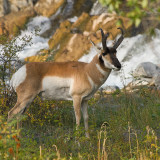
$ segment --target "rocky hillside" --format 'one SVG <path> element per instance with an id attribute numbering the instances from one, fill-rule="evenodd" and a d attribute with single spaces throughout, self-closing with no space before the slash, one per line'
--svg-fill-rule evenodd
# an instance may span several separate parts
<path id="1" fill-rule="evenodd" d="M 83 54 L 87 53 L 91 46 L 90 39 L 96 43 L 100 42 L 101 38 L 99 30 L 100 26 L 106 32 L 111 32 L 110 40 L 111 39 L 115 38 L 119 31 L 116 24 L 118 20 L 120 20 L 124 29 L 127 30 L 130 26 L 127 19 L 123 17 L 119 17 L 114 14 L 110 14 L 106 13 L 107 9 L 101 6 L 98 1 L 92 0 L 0 0 L 0 35 L 5 34 L 11 36 L 15 36 L 20 33 L 20 30 L 24 29 L 26 24 L 30 18 L 39 15 L 45 16 L 50 18 L 51 24 L 51 28 L 40 36 L 46 37 L 50 37 L 50 40 L 48 42 L 49 46 L 49 50 L 42 50 L 35 56 L 29 57 L 24 60 L 29 61 L 47 61 L 51 60 L 60 61 L 69 61 L 78 60 Z"/>

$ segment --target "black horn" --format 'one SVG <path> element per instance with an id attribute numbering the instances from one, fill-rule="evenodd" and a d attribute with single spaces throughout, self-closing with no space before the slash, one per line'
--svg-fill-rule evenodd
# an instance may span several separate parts
<path id="1" fill-rule="evenodd" d="M 103 50 L 107 50 L 106 41 L 109 35 L 109 33 L 105 34 L 104 33 L 102 29 L 100 27 L 102 38 L 102 42 Z"/>
<path id="2" fill-rule="evenodd" d="M 123 34 L 124 36 L 124 32 L 123 29 L 119 27 L 120 28 L 116 28 L 121 30 L 121 36 L 120 37 L 114 45 L 113 48 L 117 49 L 119 45 L 120 45 L 124 38 Z"/>

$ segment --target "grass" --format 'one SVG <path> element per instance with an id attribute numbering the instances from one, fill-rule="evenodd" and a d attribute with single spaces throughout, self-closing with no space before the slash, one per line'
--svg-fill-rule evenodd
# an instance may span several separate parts
<path id="1" fill-rule="evenodd" d="M 16 122 L 13 128 L 13 133 L 10 132 L 5 122 L 4 117 L 1 121 L 0 140 L 0 159 L 23 159 L 27 160 L 34 159 L 54 159 L 93 160 L 135 160 L 133 159 L 144 160 L 151 159 L 156 160 L 160 159 L 159 143 L 160 133 L 160 98 L 159 93 L 146 87 L 142 87 L 138 91 L 131 93 L 121 92 L 114 93 L 111 95 L 106 95 L 98 99 L 92 98 L 89 102 L 89 125 L 90 139 L 85 138 L 83 118 L 79 130 L 75 130 L 75 119 L 74 112 L 71 101 L 46 101 L 42 102 L 40 98 L 37 97 L 27 111 L 25 118 L 21 122 L 17 129 Z M 4 134 L 2 131 L 4 129 L 9 132 Z M 18 140 L 14 139 L 16 134 Z M 10 151 L 12 147 L 14 154 Z M 3 147 L 4 142 L 7 147 Z M 6 140 L 10 143 L 5 143 Z M 8 155 L 8 158 L 4 157 Z"/>

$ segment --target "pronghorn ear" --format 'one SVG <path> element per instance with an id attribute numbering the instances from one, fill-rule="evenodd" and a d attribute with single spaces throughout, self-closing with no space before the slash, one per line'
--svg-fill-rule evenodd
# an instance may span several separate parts
<path id="1" fill-rule="evenodd" d="M 102 50 L 100 46 L 99 48 L 91 39 L 90 41 L 92 45 L 98 53 L 100 51 Z"/>

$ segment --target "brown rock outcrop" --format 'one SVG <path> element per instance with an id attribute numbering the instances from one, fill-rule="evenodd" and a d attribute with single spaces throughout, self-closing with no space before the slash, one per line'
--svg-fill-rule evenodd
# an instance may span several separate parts
<path id="1" fill-rule="evenodd" d="M 56 13 L 56 12 L 65 2 L 65 0 L 39 0 L 36 4 L 34 8 L 37 14 L 39 14 L 44 16 L 49 17 L 55 13 Z"/>
<path id="2" fill-rule="evenodd" d="M 3 0 L 0 0 L 0 17 L 2 17 L 3 16 L 5 11 L 4 10 L 3 4 Z"/>
<path id="3" fill-rule="evenodd" d="M 102 29 L 106 32 L 111 32 L 110 39 L 113 39 L 121 31 L 117 30 L 117 26 L 116 23 L 118 19 L 121 19 L 123 23 L 125 29 L 128 29 L 130 26 L 128 22 L 128 19 L 111 14 L 104 13 L 99 16 L 92 16 L 90 17 L 87 13 L 83 13 L 76 22 L 72 24 L 73 25 L 69 27 L 68 26 L 67 31 L 63 29 L 63 26 L 59 28 L 57 32 L 53 35 L 52 40 L 53 40 L 55 45 L 51 45 L 50 41 L 49 40 L 49 45 L 51 50 L 59 44 L 60 44 L 60 48 L 54 58 L 55 61 L 69 61 L 78 60 L 82 55 L 87 53 L 91 46 L 90 39 L 91 39 L 96 43 L 100 42 L 101 40 L 101 35 L 99 29 L 100 28 L 104 28 Z M 79 33 L 71 33 L 74 28 Z M 56 37 L 60 37 L 60 35 L 64 35 L 65 36 L 61 36 L 61 40 Z M 59 32 L 59 36 L 57 35 Z M 63 42 L 63 43 L 60 42 L 64 41 Z"/>
<path id="4" fill-rule="evenodd" d="M 7 14 L 13 12 L 18 12 L 23 10 L 24 9 L 28 8 L 32 8 L 34 3 L 34 0 L 0 0 L 0 17 L 2 17 Z"/>
<path id="5" fill-rule="evenodd" d="M 124 29 L 126 29 L 127 30 L 130 26 L 127 19 L 123 17 L 118 17 L 117 15 L 104 13 L 99 16 L 90 16 L 90 15 L 86 13 L 81 13 L 83 14 L 79 17 L 77 21 L 72 24 L 72 23 L 67 20 L 61 23 L 60 27 L 59 27 L 49 41 L 49 46 L 50 54 L 44 55 L 46 54 L 40 55 L 39 54 L 38 59 L 35 57 L 28 58 L 25 60 L 33 61 L 42 60 L 44 56 L 46 60 L 52 60 L 60 62 L 65 61 L 76 61 L 82 56 L 88 52 L 91 46 L 90 39 L 96 43 L 101 42 L 101 35 L 99 29 L 100 28 L 104 28 L 102 29 L 106 32 L 110 32 L 111 33 L 109 39 L 113 39 L 120 32 L 117 28 L 116 22 L 120 19 L 123 23 Z M 53 57 L 52 58 L 47 58 L 47 56 Z M 52 56 L 49 55 L 52 54 Z"/>
<path id="6" fill-rule="evenodd" d="M 35 13 L 33 9 L 26 9 L 26 10 L 18 12 L 12 13 L 9 14 L 5 16 L 0 18 L 0 35 L 2 35 L 4 33 L 10 35 L 17 35 L 15 34 L 19 33 L 20 29 L 22 29 L 30 17 L 32 17 L 36 14 Z"/>
<path id="7" fill-rule="evenodd" d="M 22 10 L 26 8 L 30 8 L 33 7 L 33 1 L 31 0 L 9 0 L 9 5 L 11 13 L 12 12 L 17 12 Z"/>
<path id="8" fill-rule="evenodd" d="M 38 56 L 38 60 L 44 60 L 44 55 L 46 60 L 52 60 L 60 62 L 65 61 L 76 61 L 82 56 L 88 52 L 91 46 L 90 39 L 96 43 L 101 42 L 101 35 L 99 29 L 100 28 L 104 28 L 102 29 L 106 32 L 110 32 L 111 33 L 109 39 L 114 39 L 119 32 L 120 32 L 117 28 L 116 22 L 121 19 L 124 29 L 127 30 L 130 26 L 129 22 L 128 24 L 128 19 L 123 17 L 118 17 L 117 15 L 104 13 L 98 16 L 90 16 L 90 15 L 86 13 L 82 13 L 82 15 L 73 24 L 67 20 L 61 23 L 60 27 L 57 29 L 55 33 L 51 38 L 48 43 L 49 43 L 49 49 L 52 56 L 49 55 L 51 54 L 46 54 L 51 57 L 53 58 L 47 58 L 45 54 L 41 55 Z M 28 58 L 25 60 L 33 61 L 37 61 L 37 57 L 32 57 L 30 58 L 32 59 Z"/>

